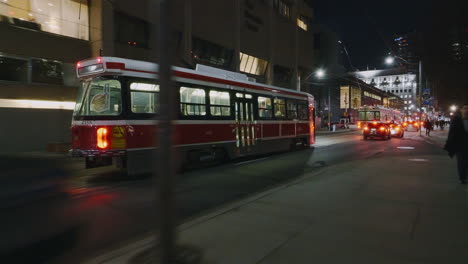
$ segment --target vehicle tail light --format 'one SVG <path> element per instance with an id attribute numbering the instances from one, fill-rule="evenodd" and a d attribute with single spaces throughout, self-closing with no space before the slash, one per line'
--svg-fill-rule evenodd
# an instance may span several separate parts
<path id="1" fill-rule="evenodd" d="M 374 121 L 373 124 L 376 125 L 377 125 L 377 122 Z"/>
<path id="2" fill-rule="evenodd" d="M 365 132 L 366 131 L 370 129 L 368 127 L 364 127 Z"/>
<path id="3" fill-rule="evenodd" d="M 380 127 L 380 129 L 379 127 L 380 131 L 384 131 L 385 129 L 385 127 Z"/>
<path id="4" fill-rule="evenodd" d="M 420 125 L 423 125 L 424 123 L 425 122 L 420 122 Z"/>
<path id="5" fill-rule="evenodd" d="M 97 130 L 97 147 L 101 149 L 104 149 L 108 147 L 109 146 L 108 137 L 108 129 L 102 127 Z"/>
<path id="6" fill-rule="evenodd" d="M 395 130 L 398 131 L 400 130 L 400 127 L 396 127 Z"/>
<path id="7" fill-rule="evenodd" d="M 403 122 L 403 126 L 407 126 L 407 125 L 406 121 L 404 124 Z"/>
<path id="8" fill-rule="evenodd" d="M 419 123 L 414 123 L 414 127 L 415 125 L 417 128 L 418 124 Z"/>

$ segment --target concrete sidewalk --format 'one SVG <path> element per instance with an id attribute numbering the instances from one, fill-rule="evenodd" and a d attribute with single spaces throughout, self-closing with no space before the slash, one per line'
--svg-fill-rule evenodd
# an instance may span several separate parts
<path id="1" fill-rule="evenodd" d="M 203 250 L 203 263 L 261 264 L 292 263 L 392 263 L 437 263 L 468 264 L 468 206 L 467 187 L 459 184 L 457 180 L 454 161 L 441 153 L 436 155 L 422 156 L 406 156 L 379 158 L 350 162 L 324 168 L 319 171 L 308 173 L 298 180 L 224 207 L 212 213 L 183 224 L 179 228 L 179 241 L 184 244 L 195 245 Z M 95 259 L 87 263 L 137 263 L 131 260 L 151 245 L 152 238 L 149 237 Z"/>

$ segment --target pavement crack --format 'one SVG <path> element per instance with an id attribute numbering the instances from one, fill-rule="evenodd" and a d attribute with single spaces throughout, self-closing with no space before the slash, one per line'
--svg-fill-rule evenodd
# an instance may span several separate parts
<path id="1" fill-rule="evenodd" d="M 410 232 L 410 240 L 414 240 L 415 233 L 416 227 L 420 221 L 420 214 L 421 216 L 420 208 L 417 208 L 416 216 L 415 217 L 412 224 Z"/>

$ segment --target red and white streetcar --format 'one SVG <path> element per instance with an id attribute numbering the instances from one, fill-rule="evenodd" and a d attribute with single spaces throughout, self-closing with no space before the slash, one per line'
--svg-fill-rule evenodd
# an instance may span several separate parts
<path id="1" fill-rule="evenodd" d="M 177 102 L 178 119 L 174 121 L 175 127 L 174 143 L 177 149 L 181 164 L 228 158 L 286 150 L 296 146 L 310 146 L 315 140 L 314 113 L 315 115 L 313 96 L 307 93 L 251 82 L 246 75 L 197 64 L 197 70 L 173 67 L 173 79 L 179 94 Z M 155 147 L 155 135 L 159 105 L 158 64 L 114 57 L 99 57 L 77 62 L 77 76 L 82 82 L 77 99 L 72 122 L 72 155 L 85 157 L 87 168 L 114 164 L 121 168 L 126 168 L 128 174 L 150 172 L 153 159 L 152 151 Z"/>

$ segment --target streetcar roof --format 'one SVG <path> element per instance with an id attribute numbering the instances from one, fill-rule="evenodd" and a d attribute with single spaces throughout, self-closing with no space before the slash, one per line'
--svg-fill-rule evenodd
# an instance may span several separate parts
<path id="1" fill-rule="evenodd" d="M 158 79 L 159 65 L 155 63 L 116 57 L 97 57 L 77 62 L 76 67 L 77 77 L 81 79 L 105 75 L 120 75 L 147 78 L 151 78 Z M 253 82 L 248 80 L 247 76 L 243 74 L 222 70 L 208 72 L 206 71 L 195 70 L 173 66 L 175 78 L 203 81 L 233 86 L 282 94 L 287 94 L 297 96 L 304 96 L 314 98 L 311 94 L 304 92 Z M 200 68 L 208 68 L 205 66 Z"/>

